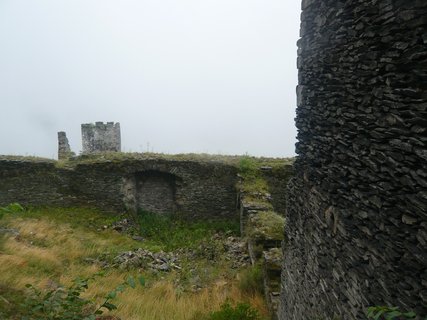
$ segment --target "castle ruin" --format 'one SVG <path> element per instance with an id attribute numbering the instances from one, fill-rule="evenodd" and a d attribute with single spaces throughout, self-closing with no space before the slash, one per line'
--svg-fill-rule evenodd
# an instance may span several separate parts
<path id="1" fill-rule="evenodd" d="M 414 310 L 420 317 L 427 314 L 427 171 L 426 167 L 427 155 L 427 2 L 423 0 L 302 0 L 301 37 L 298 43 L 299 84 L 297 91 L 297 119 L 298 137 L 295 173 L 286 190 L 286 223 L 279 320 L 328 319 L 365 319 L 368 306 L 394 305 L 404 311 Z M 124 163 L 103 162 L 82 164 L 71 169 L 57 168 L 50 162 L 0 161 L 3 172 L 0 196 L 0 205 L 16 201 L 36 205 L 68 205 L 89 204 L 108 209 L 148 209 L 160 212 L 179 210 L 204 217 L 219 213 L 231 217 L 236 206 L 235 193 L 236 171 L 212 162 L 203 165 L 196 162 L 145 159 Z M 83 153 L 120 151 L 120 132 L 119 123 L 82 124 Z M 70 151 L 66 137 L 59 133 L 61 157 Z"/>
<path id="2" fill-rule="evenodd" d="M 106 124 L 102 122 L 97 122 L 94 124 L 90 123 L 81 125 L 82 139 L 83 151 L 82 149 L 83 154 L 87 154 L 103 152 L 121 152 L 121 146 L 120 123 L 108 122 Z"/>
<path id="3" fill-rule="evenodd" d="M 121 152 L 121 142 L 120 123 L 109 122 L 105 123 L 101 122 L 81 124 L 81 126 L 83 154 L 90 154 L 106 152 Z M 75 155 L 71 150 L 67 137 L 65 132 L 58 132 L 58 159 L 60 160 L 67 159 Z"/>
<path id="4" fill-rule="evenodd" d="M 72 152 L 69 144 L 68 139 L 65 132 L 61 131 L 62 132 L 58 132 L 58 159 L 61 160 L 67 159 L 71 157 L 71 156 L 75 154 Z"/>

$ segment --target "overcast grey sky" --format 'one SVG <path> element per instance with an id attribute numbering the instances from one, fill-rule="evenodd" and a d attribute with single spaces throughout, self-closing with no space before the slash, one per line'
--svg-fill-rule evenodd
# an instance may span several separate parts
<path id="1" fill-rule="evenodd" d="M 81 151 L 80 124 L 98 121 L 117 121 L 121 123 L 123 151 L 147 151 L 174 153 L 196 152 L 277 156 L 293 156 L 296 131 L 294 124 L 296 99 L 295 88 L 297 81 L 296 58 L 296 42 L 298 38 L 300 7 L 300 0 L 0 0 L 0 109 L 1 113 L 0 140 L 0 154 L 15 154 L 57 157 L 57 131 L 66 131 L 73 151 Z"/>

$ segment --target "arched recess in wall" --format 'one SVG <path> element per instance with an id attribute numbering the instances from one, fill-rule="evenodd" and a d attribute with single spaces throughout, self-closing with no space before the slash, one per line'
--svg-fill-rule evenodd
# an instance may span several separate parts
<path id="1" fill-rule="evenodd" d="M 177 185 L 180 183 L 180 179 L 176 175 L 155 170 L 146 170 L 148 171 L 137 172 L 135 175 L 136 206 L 138 211 L 142 210 L 144 211 L 162 214 L 172 214 L 177 211 L 176 195 Z"/>

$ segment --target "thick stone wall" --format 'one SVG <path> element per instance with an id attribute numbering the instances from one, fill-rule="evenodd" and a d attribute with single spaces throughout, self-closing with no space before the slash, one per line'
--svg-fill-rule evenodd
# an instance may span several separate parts
<path id="1" fill-rule="evenodd" d="M 286 242 L 284 248 L 284 268 L 282 274 L 282 297 L 280 319 L 366 319 L 365 313 L 368 306 L 379 305 L 399 306 L 401 310 L 412 310 L 424 317 L 427 313 L 427 161 L 427 1 L 423 0 L 324 0 L 320 1 L 304 0 L 302 5 L 301 28 L 298 63 L 299 79 L 296 123 L 298 130 L 296 173 L 289 186 L 287 204 Z"/>
<path id="2" fill-rule="evenodd" d="M 68 180 L 67 178 L 63 179 L 56 168 L 53 161 L 47 161 L 37 162 L 33 161 L 29 162 L 25 161 L 14 160 L 12 161 L 0 161 L 0 206 L 13 202 L 26 203 L 30 203 L 37 206 L 47 204 L 58 205 L 68 200 L 63 195 L 63 191 L 66 187 L 64 180 Z"/>
<path id="3" fill-rule="evenodd" d="M 180 212 L 189 217 L 213 218 L 218 217 L 233 217 L 237 216 L 236 207 L 237 192 L 235 187 L 237 180 L 237 168 L 220 163 L 164 160 L 159 159 L 145 160 L 103 161 L 91 163 L 83 163 L 67 168 L 58 168 L 54 161 L 0 160 L 0 207 L 13 202 L 18 202 L 24 205 L 87 206 L 116 211 L 141 209 L 152 210 L 162 213 L 173 206 L 174 212 Z M 152 189 L 141 201 L 141 185 L 141 177 L 173 177 L 173 184 L 169 190 L 159 179 L 151 180 L 150 185 L 156 184 L 158 193 L 154 194 Z M 158 203 L 161 199 L 165 202 Z"/>

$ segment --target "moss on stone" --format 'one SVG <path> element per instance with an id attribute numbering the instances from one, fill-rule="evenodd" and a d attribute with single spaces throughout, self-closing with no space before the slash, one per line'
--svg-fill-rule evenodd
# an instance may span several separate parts
<path id="1" fill-rule="evenodd" d="M 269 270 L 280 270 L 282 266 L 283 257 L 283 253 L 281 248 L 271 248 L 263 252 L 264 263 L 265 267 Z"/>
<path id="2" fill-rule="evenodd" d="M 273 168 L 279 168 L 293 163 L 294 158 L 281 158 L 251 157 L 239 155 L 230 155 L 208 154 L 203 153 L 197 154 L 195 153 L 179 154 L 149 153 L 115 152 L 104 152 L 106 153 L 85 154 L 70 158 L 70 159 L 62 161 L 62 165 L 74 165 L 87 163 L 110 162 L 118 162 L 126 160 L 159 160 L 182 161 L 187 161 L 205 163 L 219 163 L 231 165 L 239 168 L 243 160 L 248 159 L 253 165 L 251 166 L 257 170 L 261 167 L 269 166 Z"/>
<path id="3" fill-rule="evenodd" d="M 267 179 L 268 175 L 277 175 L 287 180 L 293 172 L 292 168 L 293 158 L 258 158 L 246 156 L 242 156 L 239 161 L 238 168 L 241 179 L 237 187 L 245 196 L 245 198 L 258 199 L 262 201 L 267 200 L 271 196 Z"/>
<path id="4" fill-rule="evenodd" d="M 273 211 L 264 211 L 257 214 L 250 215 L 248 220 L 247 227 L 249 237 L 258 240 L 284 240 L 284 233 L 283 233 L 285 222 L 285 218 Z"/>
<path id="5" fill-rule="evenodd" d="M 258 177 L 261 167 L 270 167 L 274 170 L 281 170 L 285 167 L 289 167 L 294 162 L 294 158 L 277 158 L 255 157 L 244 155 L 230 155 L 208 154 L 202 153 L 198 154 L 194 153 L 178 154 L 152 153 L 147 152 L 143 153 L 129 152 L 103 152 L 105 153 L 88 154 L 84 154 L 67 159 L 61 160 L 57 160 L 40 157 L 32 156 L 0 155 L 0 161 L 14 161 L 47 162 L 54 163 L 59 168 L 73 167 L 80 164 L 85 164 L 111 162 L 116 163 L 128 160 L 158 160 L 181 161 L 185 161 L 203 163 L 218 163 L 233 166 L 239 169 L 239 173 L 242 174 L 241 169 L 241 162 L 250 162 L 251 171 L 257 173 L 253 176 Z"/>

